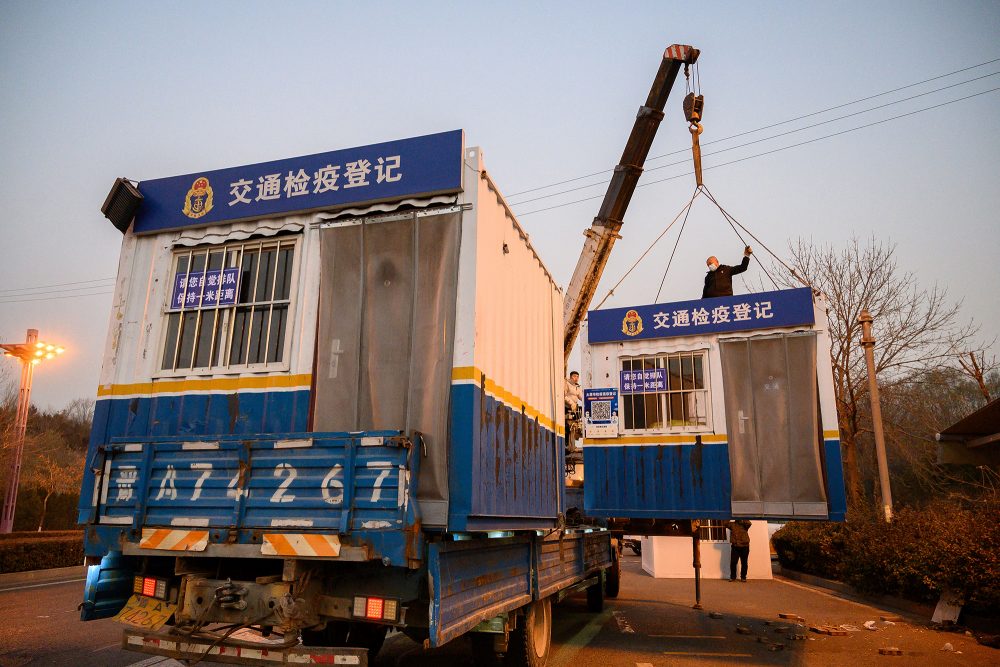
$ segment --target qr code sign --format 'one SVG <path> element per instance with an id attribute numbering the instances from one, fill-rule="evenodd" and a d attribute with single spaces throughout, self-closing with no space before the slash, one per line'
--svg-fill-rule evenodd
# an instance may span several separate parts
<path id="1" fill-rule="evenodd" d="M 606 401 L 595 401 L 591 402 L 591 419 L 594 421 L 611 421 L 611 401 L 604 400 Z"/>

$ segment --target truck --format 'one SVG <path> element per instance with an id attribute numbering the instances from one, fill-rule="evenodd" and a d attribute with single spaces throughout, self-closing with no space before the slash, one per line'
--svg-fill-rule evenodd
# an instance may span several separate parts
<path id="1" fill-rule="evenodd" d="M 589 387 L 602 387 L 598 372 L 613 378 L 622 360 L 596 362 L 606 342 L 591 336 L 604 312 L 587 310 L 619 231 L 675 79 L 698 60 L 698 49 L 676 44 L 666 49 L 564 294 L 486 169 L 482 149 L 468 146 L 460 130 L 135 183 L 118 178 L 101 210 L 124 235 L 79 508 L 87 570 L 81 619 L 116 618 L 123 623 L 122 648 L 181 659 L 246 664 L 373 664 L 390 628 L 434 648 L 468 634 L 478 664 L 544 666 L 549 654 L 554 603 L 580 592 L 594 612 L 619 593 L 622 535 L 687 534 L 697 538 L 696 517 L 786 516 L 784 505 L 732 503 L 733 448 L 718 434 L 726 420 L 681 427 L 684 434 L 635 443 L 617 420 L 612 444 L 606 424 L 573 446 L 580 423 L 596 429 L 597 406 L 568 419 L 563 397 L 566 358 L 580 330 L 585 332 Z M 702 481 L 709 474 L 712 494 L 644 496 L 630 491 L 671 478 L 683 487 L 689 474 Z M 837 518 L 839 450 L 825 449 L 826 512 L 816 504 L 806 518 Z M 660 466 L 667 446 L 688 462 L 683 470 Z M 647 480 L 641 472 L 645 459 L 657 462 Z"/>
<path id="2" fill-rule="evenodd" d="M 483 153 L 455 131 L 135 183 L 118 178 L 101 210 L 124 235 L 79 510 L 88 569 L 81 619 L 116 617 L 125 624 L 122 647 L 148 654 L 246 664 L 371 664 L 391 628 L 434 648 L 469 633 L 478 664 L 544 665 L 549 653 L 553 603 L 581 591 L 594 612 L 619 590 L 620 547 L 604 521 L 588 521 L 566 485 L 566 432 L 563 394 L 564 348 L 581 324 L 564 316 L 567 302 L 583 313 L 594 291 L 572 283 L 564 296 L 484 165 Z M 641 109 L 606 199 L 619 227 L 676 76 L 699 57 L 690 46 L 666 48 L 646 104 Z M 611 245 L 604 244 L 585 284 L 595 287 Z"/>

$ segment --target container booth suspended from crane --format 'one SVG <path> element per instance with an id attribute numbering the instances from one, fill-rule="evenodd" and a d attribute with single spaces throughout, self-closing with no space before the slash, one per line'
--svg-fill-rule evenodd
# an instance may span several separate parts
<path id="1" fill-rule="evenodd" d="M 653 519 L 727 519 L 732 517 L 843 520 L 846 510 L 830 353 L 830 341 L 825 299 L 808 287 L 751 294 L 591 311 L 582 331 L 585 391 L 583 444 L 585 511 L 589 516 Z"/>
<path id="2" fill-rule="evenodd" d="M 696 190 L 687 204 L 659 238 L 683 215 L 685 225 L 694 200 L 702 193 L 716 206 L 742 241 L 742 231 L 760 242 L 720 205 L 703 183 L 699 139 L 704 108 L 697 71 L 698 50 L 676 45 L 667 49 L 663 65 L 636 120 L 599 211 L 590 228 L 564 300 L 564 359 L 568 360 L 578 334 L 582 334 L 583 385 L 583 503 L 578 482 L 569 481 L 567 506 L 580 508 L 585 516 L 608 518 L 621 532 L 639 534 L 697 534 L 693 523 L 685 529 L 670 524 L 677 519 L 780 518 L 844 520 L 845 498 L 831 365 L 829 329 L 823 296 L 807 287 L 754 294 L 588 311 L 619 231 L 662 115 L 663 104 L 682 63 L 687 92 L 682 109 L 691 133 Z M 573 442 L 581 428 L 578 412 L 567 412 L 568 439 L 567 472 L 577 478 L 581 459 Z"/>

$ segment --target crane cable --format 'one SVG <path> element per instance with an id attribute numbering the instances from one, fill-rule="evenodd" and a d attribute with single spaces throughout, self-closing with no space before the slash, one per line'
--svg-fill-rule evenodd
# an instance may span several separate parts
<path id="1" fill-rule="evenodd" d="M 686 222 L 687 215 L 694 201 L 702 192 L 702 188 L 696 188 L 690 199 L 667 226 L 645 250 L 598 304 L 594 309 L 599 309 L 610 297 L 614 295 L 615 291 L 627 278 L 638 265 L 681 217 L 683 215 Z"/>
<path id="2" fill-rule="evenodd" d="M 803 277 L 798 274 L 796 270 L 785 262 L 756 236 L 748 229 L 733 217 L 726 209 L 721 206 L 707 187 L 703 186 L 706 195 L 710 201 L 716 205 L 727 220 L 742 242 L 746 245 L 745 241 L 737 229 L 739 227 L 770 255 L 779 264 L 807 288 L 813 286 Z M 767 270 L 763 263 L 759 264 L 777 290 L 778 287 L 777 283 Z"/>
<path id="3" fill-rule="evenodd" d="M 808 281 L 798 274 L 795 268 L 790 266 L 768 246 L 724 208 L 705 185 L 699 185 L 688 201 L 671 221 L 607 293 L 594 309 L 600 309 L 635 269 L 677 222 L 683 217 L 682 223 L 663 274 L 654 302 L 658 302 L 682 235 L 694 202 L 702 193 L 717 207 L 744 246 L 748 245 L 740 229 L 763 249 L 793 277 L 807 287 L 813 287 Z M 777 282 L 761 261 L 760 266 L 776 290 L 780 289 Z"/>

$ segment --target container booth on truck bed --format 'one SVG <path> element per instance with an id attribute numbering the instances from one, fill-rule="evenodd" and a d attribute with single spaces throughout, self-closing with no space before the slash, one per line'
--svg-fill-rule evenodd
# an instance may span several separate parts
<path id="1" fill-rule="evenodd" d="M 114 615 L 147 579 L 180 623 L 223 622 L 302 629 L 327 625 L 332 633 L 320 642 L 374 634 L 358 629 L 361 622 L 403 627 L 438 645 L 491 620 L 486 630 L 507 635 L 519 614 L 548 614 L 549 597 L 600 582 L 614 555 L 605 529 L 560 530 L 564 511 L 562 397 L 562 295 L 483 166 L 480 149 L 466 148 L 461 130 L 357 148 L 142 182 L 137 215 L 125 232 L 79 510 L 89 571 L 83 619 Z M 370 595 L 388 601 L 375 618 L 363 601 Z M 134 635 L 129 642 L 148 651 L 160 639 Z"/>
<path id="2" fill-rule="evenodd" d="M 837 415 L 831 369 L 829 328 L 824 298 L 807 287 L 726 297 L 590 311 L 584 335 L 583 364 L 585 372 L 584 503 L 587 516 L 678 519 L 774 518 L 844 520 L 845 500 Z"/>

